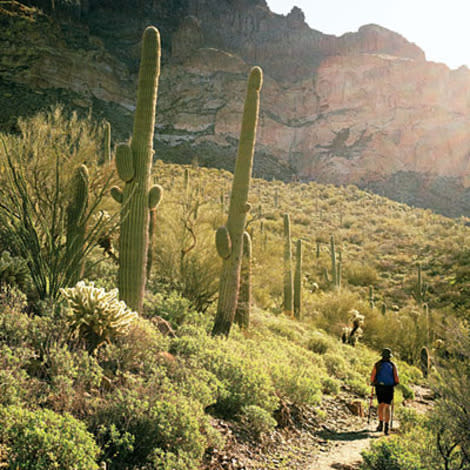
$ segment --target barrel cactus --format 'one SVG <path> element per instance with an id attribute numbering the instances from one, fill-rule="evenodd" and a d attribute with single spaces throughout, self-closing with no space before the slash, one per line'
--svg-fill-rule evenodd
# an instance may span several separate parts
<path id="1" fill-rule="evenodd" d="M 243 239 L 247 216 L 250 206 L 248 202 L 248 195 L 251 178 L 258 117 L 260 92 L 262 84 L 262 70 L 258 67 L 253 67 L 249 75 L 247 91 L 244 107 L 238 153 L 233 180 L 227 221 L 225 226 L 218 228 L 216 235 L 216 244 L 219 255 L 223 258 L 222 272 L 220 277 L 219 296 L 215 321 L 212 333 L 216 335 L 222 334 L 228 336 L 234 318 L 237 302 L 239 289 Z"/>
<path id="2" fill-rule="evenodd" d="M 162 188 L 157 185 L 150 186 L 150 181 L 153 153 L 153 142 L 158 85 L 160 69 L 160 35 L 155 27 L 149 26 L 144 31 L 138 82 L 137 101 L 131 142 L 118 145 L 116 149 L 116 165 L 119 176 L 125 183 L 123 191 L 115 186 L 111 192 L 115 200 L 121 203 L 119 287 L 120 298 L 126 302 L 128 306 L 137 312 L 141 312 L 146 281 L 149 225 L 149 212 L 157 206 L 162 196 Z"/>

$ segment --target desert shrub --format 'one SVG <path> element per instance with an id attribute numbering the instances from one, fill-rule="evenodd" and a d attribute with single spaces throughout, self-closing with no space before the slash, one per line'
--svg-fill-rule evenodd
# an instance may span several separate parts
<path id="1" fill-rule="evenodd" d="M 93 402 L 93 396 L 96 396 L 102 380 L 103 372 L 95 357 L 90 355 L 84 350 L 78 349 L 71 351 L 67 345 L 52 344 L 46 348 L 42 363 L 43 372 L 48 378 L 48 387 L 47 402 L 52 410 L 59 412 L 68 412 L 78 415 L 86 414 Z"/>
<path id="2" fill-rule="evenodd" d="M 12 348 L 5 344 L 0 344 L 0 405 L 18 405 L 33 399 L 37 392 L 38 385 L 36 380 L 31 380 L 26 370 L 30 361 L 34 360 L 35 354 L 31 349 L 23 347 Z"/>
<path id="3" fill-rule="evenodd" d="M 205 350 L 204 366 L 216 376 L 221 383 L 214 409 L 216 413 L 227 418 L 236 416 L 244 406 L 255 405 L 263 408 L 270 412 L 274 410 L 277 404 L 271 379 L 267 373 L 261 362 L 247 355 L 241 354 L 231 354 L 222 347 Z"/>
<path id="4" fill-rule="evenodd" d="M 193 317 L 198 315 L 192 305 L 190 300 L 182 296 L 179 292 L 173 290 L 167 295 L 161 294 L 159 293 L 147 295 L 144 302 L 144 313 L 147 317 L 151 318 L 155 316 L 159 316 L 167 320 L 175 327 L 182 325 L 185 321 L 190 322 Z"/>
<path id="5" fill-rule="evenodd" d="M 337 380 L 333 378 L 329 377 L 325 377 L 322 381 L 322 392 L 325 394 L 331 395 L 335 395 L 339 394 L 341 386 L 341 383 Z"/>
<path id="6" fill-rule="evenodd" d="M 308 340 L 307 347 L 309 350 L 317 354 L 324 354 L 330 349 L 331 343 L 326 336 L 319 332 L 314 332 Z"/>
<path id="7" fill-rule="evenodd" d="M 371 450 L 363 452 L 363 457 L 364 461 L 360 468 L 364 470 L 425 470 L 420 461 L 419 457 L 415 455 L 404 445 L 403 441 L 393 436 L 389 439 L 373 442 L 371 446 Z"/>
<path id="8" fill-rule="evenodd" d="M 241 421 L 244 426 L 255 439 L 261 440 L 264 435 L 271 433 L 274 429 L 277 423 L 268 411 L 255 405 L 250 405 L 248 406 L 244 406 L 241 411 Z"/>
<path id="9" fill-rule="evenodd" d="M 150 381 L 134 378 L 129 382 L 129 386 L 115 391 L 106 404 L 93 418 L 93 426 L 96 430 L 97 438 L 104 452 L 104 458 L 109 464 L 109 469 L 130 468 L 144 468 L 154 460 L 162 462 L 163 453 L 168 454 L 168 458 L 177 456 L 185 461 L 189 468 L 197 468 L 204 451 L 209 444 L 209 439 L 214 439 L 215 435 L 211 428 L 199 402 L 186 397 L 175 389 L 159 370 L 159 376 Z"/>
<path id="10" fill-rule="evenodd" d="M 349 262 L 345 263 L 344 270 L 344 278 L 347 279 L 348 283 L 355 286 L 367 286 L 375 284 L 377 280 L 377 273 L 374 267 L 368 264 L 356 262 Z"/>
<path id="11" fill-rule="evenodd" d="M 34 411 L 30 411 L 22 407 L 0 407 L 0 442 L 5 447 L 8 457 L 8 468 L 20 468 L 26 470 L 38 470 L 48 468 L 63 468 L 89 470 L 98 469 L 97 460 L 99 450 L 91 434 L 87 432 L 85 425 L 67 414 L 62 416 L 46 409 Z"/>
<path id="12" fill-rule="evenodd" d="M 80 339 L 84 340 L 89 351 L 93 352 L 101 345 L 127 333 L 130 325 L 134 321 L 137 316 L 136 312 L 131 311 L 124 302 L 118 300 L 118 293 L 117 289 L 107 292 L 103 289 L 95 288 L 93 283 L 87 285 L 80 280 L 75 287 L 71 288 L 61 289 L 62 295 L 66 298 L 70 305 L 70 311 L 67 315 L 67 320 L 72 331 L 77 333 Z"/>

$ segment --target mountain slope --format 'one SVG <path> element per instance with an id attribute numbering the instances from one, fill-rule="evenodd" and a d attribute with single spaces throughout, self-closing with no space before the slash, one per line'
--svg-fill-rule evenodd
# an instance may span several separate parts
<path id="1" fill-rule="evenodd" d="M 363 26 L 358 32 L 336 37 L 313 30 L 305 23 L 303 13 L 295 7 L 288 16 L 272 14 L 263 0 L 253 2 L 238 0 L 219 2 L 213 0 L 142 2 L 135 8 L 132 2 L 77 1 L 73 2 L 55 2 L 55 11 L 44 1 L 29 1 L 43 8 L 45 13 L 19 2 L 3 1 L 0 7 L 1 32 L 0 89 L 6 102 L 0 119 L 4 128 L 14 126 L 14 116 L 36 110 L 56 100 L 111 120 L 117 139 L 126 138 L 134 99 L 136 65 L 138 61 L 140 34 L 146 24 L 154 23 L 161 29 L 164 53 L 158 110 L 156 140 L 160 157 L 168 161 L 191 162 L 195 157 L 204 165 L 231 168 L 234 159 L 241 103 L 247 71 L 252 63 L 261 65 L 265 72 L 255 168 L 255 175 L 289 180 L 292 176 L 337 184 L 355 184 L 405 202 L 435 209 L 449 215 L 470 214 L 470 73 L 465 67 L 451 72 L 445 65 L 427 62 L 421 49 L 398 34 L 376 25 Z"/>

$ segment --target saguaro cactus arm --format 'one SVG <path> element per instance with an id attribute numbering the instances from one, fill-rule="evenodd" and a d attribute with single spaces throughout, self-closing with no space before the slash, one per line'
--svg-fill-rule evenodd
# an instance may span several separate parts
<path id="1" fill-rule="evenodd" d="M 149 193 L 149 209 L 151 210 L 156 209 L 162 198 L 163 194 L 163 190 L 162 186 L 158 185 L 154 185 L 150 188 Z"/>
<path id="2" fill-rule="evenodd" d="M 229 258 L 232 250 L 230 234 L 227 229 L 227 228 L 223 226 L 218 228 L 216 232 L 216 245 L 217 251 L 220 257 L 224 259 Z"/>
<path id="3" fill-rule="evenodd" d="M 125 143 L 119 143 L 116 148 L 116 166 L 118 173 L 119 177 L 125 182 L 129 182 L 133 179 L 135 175 L 135 171 L 133 159 L 132 152 L 129 145 Z"/>

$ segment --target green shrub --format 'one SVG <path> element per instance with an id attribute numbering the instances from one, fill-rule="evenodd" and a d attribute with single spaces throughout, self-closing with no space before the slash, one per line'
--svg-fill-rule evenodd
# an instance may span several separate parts
<path id="1" fill-rule="evenodd" d="M 261 440 L 263 436 L 272 432 L 276 426 L 277 422 L 266 410 L 255 405 L 250 405 L 248 406 L 244 406 L 241 411 L 241 421 L 244 426 L 253 437 L 258 440 Z"/>
<path id="2" fill-rule="evenodd" d="M 29 411 L 22 407 L 11 406 L 13 407 L 0 407 L 0 444 L 5 447 L 7 451 L 9 468 L 20 468 L 24 470 L 40 470 L 58 468 L 64 469 L 89 470 L 98 469 L 97 460 L 99 450 L 91 434 L 86 431 L 86 426 L 69 415 L 61 416 L 47 409 L 34 411 Z"/>
<path id="3" fill-rule="evenodd" d="M 408 450 L 400 439 L 392 435 L 392 438 L 377 441 L 372 443 L 370 452 L 369 450 L 362 453 L 364 461 L 360 468 L 363 470 L 430 470 L 422 466 L 419 457 Z"/>
<path id="4" fill-rule="evenodd" d="M 146 382 L 134 378 L 127 389 L 116 390 L 103 409 L 93 418 L 101 446 L 110 469 L 133 468 L 144 468 L 154 460 L 159 461 L 162 466 L 161 457 L 165 454 L 182 457 L 184 454 L 188 468 L 197 468 L 206 448 L 215 435 L 211 428 L 199 402 L 188 398 L 179 393 L 171 383 L 159 374 L 154 381 Z"/>
<path id="5" fill-rule="evenodd" d="M 307 348 L 311 351 L 318 354 L 325 354 L 330 348 L 331 344 L 331 340 L 325 335 L 318 331 L 312 333 L 309 339 L 308 338 Z"/>

